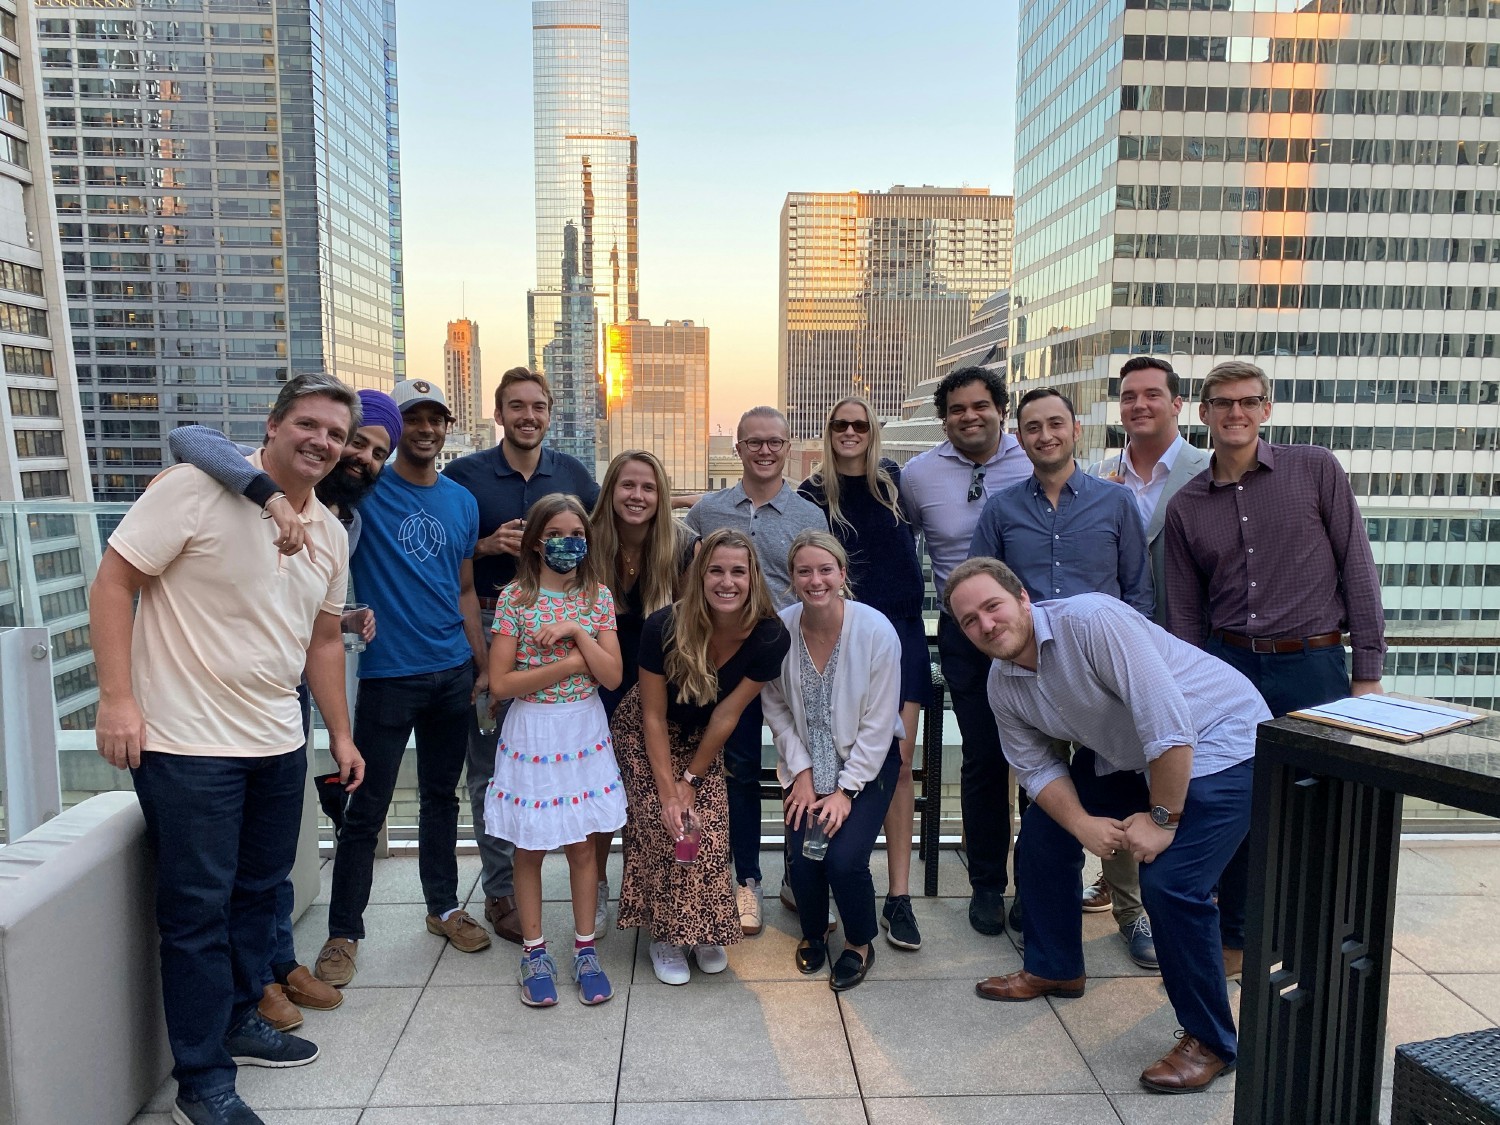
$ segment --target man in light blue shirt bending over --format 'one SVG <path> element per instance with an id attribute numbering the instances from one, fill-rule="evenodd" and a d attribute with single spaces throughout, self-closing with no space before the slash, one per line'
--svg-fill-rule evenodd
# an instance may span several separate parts
<path id="1" fill-rule="evenodd" d="M 1245 873 L 1226 872 L 1249 828 L 1256 726 L 1271 717 L 1258 692 L 1241 673 L 1174 637 L 1117 599 L 1097 592 L 1033 604 L 1017 576 L 998 559 L 972 558 L 952 571 L 945 593 L 948 611 L 974 645 L 994 660 L 987 688 L 1006 756 L 1033 802 L 1024 815 L 1020 881 L 1026 888 L 1024 970 L 979 982 L 978 995 L 1003 1002 L 1082 995 L 1086 983 L 1077 897 L 1084 848 L 1102 858 L 1127 850 L 1139 861 L 1142 898 L 1155 926 L 1160 975 L 1185 1035 L 1140 1077 L 1147 1089 L 1173 1093 L 1203 1090 L 1236 1061 L 1236 1037 L 1223 969 L 1223 947 L 1243 945 L 1242 936 L 1223 933 L 1214 887 L 1223 898 L 1244 895 Z M 1117 770 L 1148 771 L 1149 808 L 1101 807 L 1080 801 L 1063 754 L 1069 742 L 1086 745 Z"/>

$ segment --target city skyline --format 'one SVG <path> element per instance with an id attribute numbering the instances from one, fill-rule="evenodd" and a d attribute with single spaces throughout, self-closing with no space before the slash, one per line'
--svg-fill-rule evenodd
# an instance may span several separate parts
<path id="1" fill-rule="evenodd" d="M 997 194 L 1009 191 L 1014 62 L 1004 30 L 1014 25 L 1015 6 L 961 3 L 925 14 L 920 36 L 893 36 L 890 22 L 907 10 L 896 3 L 762 4 L 749 11 L 666 3 L 637 3 L 631 10 L 631 128 L 641 139 L 640 262 L 643 319 L 691 318 L 715 333 L 709 432 L 730 428 L 743 408 L 776 399 L 778 218 L 787 191 L 883 190 L 893 183 L 986 187 Z M 481 7 L 463 40 L 414 19 L 401 26 L 402 165 L 409 375 L 434 377 L 447 322 L 460 310 L 485 324 L 492 376 L 526 358 L 526 289 L 535 285 L 530 4 Z M 858 113 L 809 112 L 809 105 L 857 102 Z M 490 90 L 483 100 L 470 99 L 471 76 L 484 73 Z M 455 145 L 456 138 L 483 133 L 484 146 Z M 993 98 L 974 98 L 975 82 L 994 86 Z M 873 76 L 898 72 L 916 77 L 897 83 Z M 856 70 L 839 64 L 853 51 L 862 62 Z"/>

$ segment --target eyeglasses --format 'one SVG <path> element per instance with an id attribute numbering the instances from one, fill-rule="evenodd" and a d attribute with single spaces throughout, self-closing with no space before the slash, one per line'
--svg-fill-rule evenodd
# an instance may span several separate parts
<path id="1" fill-rule="evenodd" d="M 749 439 L 742 439 L 737 443 L 752 452 L 760 452 L 763 448 L 775 453 L 780 452 L 788 443 L 788 439 L 778 438 L 751 438 Z"/>
<path id="2" fill-rule="evenodd" d="M 1247 413 L 1251 413 L 1257 410 L 1270 399 L 1266 395 L 1253 395 L 1239 398 L 1215 397 L 1207 400 L 1208 407 L 1219 413 L 1228 413 L 1236 404 Z"/>
<path id="3" fill-rule="evenodd" d="M 984 484 L 986 471 L 985 467 L 976 464 L 973 469 L 967 495 L 967 502 L 972 502 L 984 496 Z"/>
<path id="4" fill-rule="evenodd" d="M 843 433 L 851 429 L 857 434 L 867 434 L 870 430 L 870 425 L 868 421 L 860 419 L 833 419 L 829 424 L 830 430 L 835 433 Z"/>

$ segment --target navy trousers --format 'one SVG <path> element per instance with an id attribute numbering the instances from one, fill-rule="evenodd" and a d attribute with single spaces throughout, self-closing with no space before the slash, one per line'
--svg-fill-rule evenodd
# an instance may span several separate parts
<path id="1" fill-rule="evenodd" d="M 1347 651 L 1342 645 L 1285 654 L 1257 653 L 1227 645 L 1221 640 L 1211 638 L 1205 645 L 1205 650 L 1245 675 L 1261 694 L 1274 717 L 1279 718 L 1294 710 L 1325 704 L 1349 696 L 1351 683 L 1347 668 Z"/>
<path id="2" fill-rule="evenodd" d="M 1011 826 L 1008 790 L 1009 766 L 1002 752 L 997 725 L 987 697 L 987 680 L 992 662 L 966 638 L 956 622 L 945 613 L 939 619 L 938 644 L 941 668 L 949 690 L 962 741 L 961 808 L 971 888 L 1003 894 L 1008 885 L 1007 866 L 1011 845 Z"/>
<path id="3" fill-rule="evenodd" d="M 1227 875 L 1248 832 L 1251 804 L 1252 761 L 1247 761 L 1212 775 L 1191 780 L 1180 825 L 1172 844 L 1151 863 L 1140 864 L 1141 897 L 1152 922 L 1163 983 L 1181 1026 L 1229 1064 L 1236 1059 L 1236 1037 L 1223 969 L 1220 945 L 1230 945 L 1212 894 L 1216 885 L 1228 911 L 1243 917 L 1244 904 L 1231 899 L 1243 893 L 1247 878 Z M 1034 803 L 1026 811 L 1023 829 L 1029 844 L 1017 856 L 1026 890 L 1024 966 L 1028 972 L 1047 979 L 1070 980 L 1084 975 L 1081 921 L 1082 845 Z M 1080 797 L 1090 815 L 1120 816 L 1117 809 L 1093 807 Z"/>
<path id="4" fill-rule="evenodd" d="M 225 1038 L 258 1004 L 273 956 L 278 889 L 285 883 L 294 862 L 305 787 L 306 755 L 302 752 L 239 758 L 179 755 L 147 751 L 132 774 L 155 858 L 163 1004 L 180 1093 L 191 1100 L 234 1088 L 236 1067 L 224 1044 Z"/>
<path id="5" fill-rule="evenodd" d="M 878 933 L 873 880 L 870 869 L 871 855 L 899 779 L 900 769 L 899 739 L 893 741 L 879 774 L 852 799 L 850 812 L 836 834 L 830 839 L 827 854 L 822 861 L 807 860 L 802 853 L 807 817 L 798 828 L 788 830 L 789 874 L 796 899 L 803 937 L 813 942 L 825 940 L 829 892 L 837 904 L 847 943 L 856 947 L 870 943 Z"/>
<path id="6" fill-rule="evenodd" d="M 737 882 L 742 885 L 749 879 L 762 880 L 760 863 L 761 825 L 760 777 L 762 765 L 762 735 L 763 711 L 758 694 L 745 708 L 723 751 L 729 819 L 730 846 Z"/>

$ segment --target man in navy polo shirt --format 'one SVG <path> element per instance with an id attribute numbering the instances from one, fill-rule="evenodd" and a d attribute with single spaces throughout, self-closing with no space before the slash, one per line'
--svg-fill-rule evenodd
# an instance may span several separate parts
<path id="1" fill-rule="evenodd" d="M 474 554 L 473 571 L 484 637 L 488 639 L 497 594 L 515 575 L 524 514 L 535 501 L 551 493 L 572 494 L 591 510 L 600 492 L 589 469 L 575 458 L 542 445 L 549 427 L 553 396 L 544 377 L 522 366 L 504 372 L 495 396 L 495 422 L 503 428 L 503 438 L 496 447 L 458 458 L 445 469 L 444 476 L 466 488 L 478 503 L 479 537 Z M 484 833 L 484 793 L 494 767 L 498 726 L 487 735 L 480 732 L 475 714 L 469 714 L 467 786 L 471 800 L 475 835 L 481 857 L 486 918 L 499 937 L 517 944 L 522 940 L 514 898 L 511 843 Z"/>

